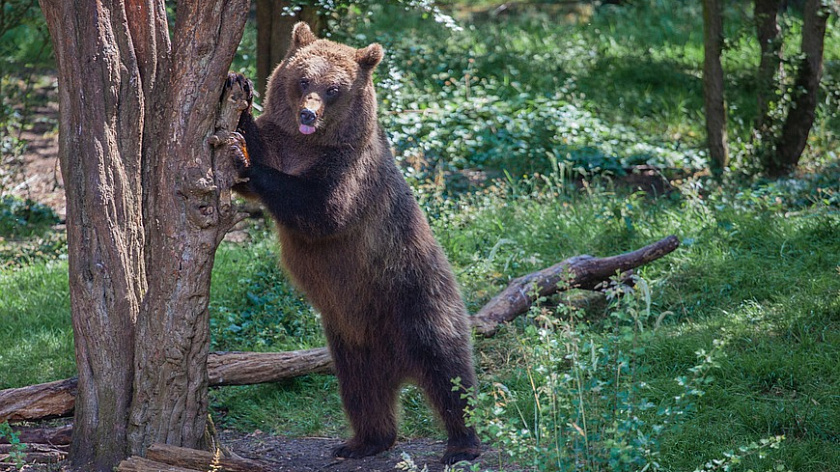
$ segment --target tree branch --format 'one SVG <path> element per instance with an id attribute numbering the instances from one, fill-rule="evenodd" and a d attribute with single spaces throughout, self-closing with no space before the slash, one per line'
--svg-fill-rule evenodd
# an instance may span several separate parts
<path id="1" fill-rule="evenodd" d="M 513 280 L 506 289 L 497 295 L 472 317 L 472 323 L 477 333 L 486 336 L 492 336 L 497 331 L 499 324 L 509 322 L 528 310 L 537 297 L 545 296 L 558 291 L 558 284 L 565 282 L 564 288 L 581 288 L 590 289 L 620 272 L 624 272 L 660 258 L 676 249 L 679 245 L 679 240 L 674 236 L 668 236 L 662 240 L 629 253 L 603 258 L 597 258 L 587 255 L 573 257 L 551 267 Z"/>

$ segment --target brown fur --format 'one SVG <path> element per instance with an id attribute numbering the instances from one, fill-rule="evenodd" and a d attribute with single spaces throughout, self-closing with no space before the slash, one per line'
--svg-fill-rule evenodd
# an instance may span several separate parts
<path id="1" fill-rule="evenodd" d="M 355 433 L 353 438 L 333 452 L 338 457 L 364 457 L 391 447 L 397 435 L 395 408 L 400 385 L 408 379 L 419 384 L 444 422 L 449 438 L 444 463 L 475 459 L 481 450 L 474 430 L 465 425 L 463 412 L 467 402 L 451 389 L 457 376 L 466 389 L 475 386 L 467 313 L 450 266 L 394 161 L 388 142 L 376 119 L 376 101 L 371 73 L 384 54 L 378 43 L 359 50 L 315 37 L 304 23 L 294 27 L 292 48 L 269 79 L 264 112 L 254 123 L 248 114 L 240 124 L 252 162 L 249 167 L 242 161 L 242 173 L 250 179 L 244 192 L 257 195 L 276 219 L 284 265 L 293 280 L 322 315 L 322 322 L 335 364 L 343 403 Z M 312 110 L 317 116 L 313 134 L 301 133 L 302 109 Z"/>

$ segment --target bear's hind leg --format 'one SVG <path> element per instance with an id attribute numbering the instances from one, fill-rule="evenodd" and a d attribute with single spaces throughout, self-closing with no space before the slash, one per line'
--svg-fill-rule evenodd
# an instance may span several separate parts
<path id="1" fill-rule="evenodd" d="M 480 442 L 473 428 L 465 424 L 465 410 L 468 401 L 460 396 L 476 384 L 469 350 L 461 355 L 449 356 L 444 355 L 436 356 L 425 356 L 424 365 L 419 366 L 422 371 L 418 380 L 421 388 L 425 391 L 430 402 L 442 419 L 448 435 L 447 448 L 441 460 L 444 464 L 453 464 L 460 461 L 476 459 L 481 453 Z M 459 389 L 453 392 L 453 381 L 456 377 L 461 379 L 461 385 L 464 390 Z"/>
<path id="2" fill-rule="evenodd" d="M 373 354 L 369 349 L 349 349 L 333 343 L 331 347 L 343 405 L 354 431 L 353 438 L 332 450 L 332 456 L 343 458 L 360 458 L 376 454 L 388 449 L 394 444 L 397 435 L 396 404 L 400 381 L 395 368 L 389 364 L 381 354 Z"/>

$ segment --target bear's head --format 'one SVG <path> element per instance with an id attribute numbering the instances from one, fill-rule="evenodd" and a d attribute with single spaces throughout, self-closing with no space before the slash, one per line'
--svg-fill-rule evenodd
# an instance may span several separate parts
<path id="1" fill-rule="evenodd" d="M 354 48 L 316 37 L 306 23 L 300 22 L 294 26 L 289 50 L 281 63 L 274 71 L 269 80 L 265 102 L 265 111 L 271 122 L 282 129 L 286 134 L 300 137 L 313 142 L 333 145 L 358 142 L 376 130 L 376 100 L 371 76 L 374 69 L 383 57 L 382 47 L 375 43 L 361 49 Z"/>

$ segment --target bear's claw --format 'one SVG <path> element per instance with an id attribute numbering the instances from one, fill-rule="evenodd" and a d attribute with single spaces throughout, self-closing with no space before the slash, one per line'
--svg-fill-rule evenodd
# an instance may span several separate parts
<path id="1" fill-rule="evenodd" d="M 254 95 L 252 82 L 242 74 L 239 73 L 229 72 L 225 84 L 225 89 L 231 88 L 234 84 L 239 83 L 246 94 L 245 99 L 248 105 L 247 111 L 250 112 L 253 102 Z"/>

